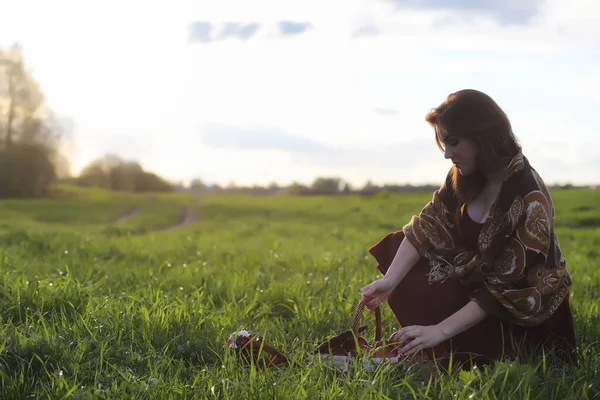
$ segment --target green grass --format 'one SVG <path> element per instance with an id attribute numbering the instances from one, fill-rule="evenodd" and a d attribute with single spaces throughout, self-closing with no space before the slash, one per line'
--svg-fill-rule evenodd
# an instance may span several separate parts
<path id="1" fill-rule="evenodd" d="M 391 230 L 400 229 L 431 197 L 431 193 L 367 197 L 278 197 L 208 196 L 199 199 L 182 195 L 126 195 L 62 188 L 64 196 L 56 200 L 0 201 L 0 264 L 3 273 L 0 288 L 0 398 L 147 399 L 186 398 L 270 398 L 535 399 L 600 399 L 600 316 L 599 228 L 592 222 L 600 218 L 600 192 L 576 190 L 553 192 L 557 208 L 557 231 L 575 282 L 572 301 L 582 363 L 577 369 L 546 363 L 500 363 L 492 367 L 452 373 L 434 382 L 402 365 L 369 372 L 361 368 L 346 374 L 312 362 L 311 350 L 328 336 L 349 328 L 361 288 L 380 275 L 366 249 Z M 291 357 L 290 365 L 267 370 L 242 365 L 223 348 L 230 333 L 242 326 L 267 334 L 267 341 Z M 154 230 L 179 221 L 181 207 L 188 204 L 202 216 L 200 222 L 168 233 Z M 387 305 L 383 309 L 385 336 L 398 327 Z M 138 205 L 141 211 L 126 222 L 113 223 L 115 217 Z"/>

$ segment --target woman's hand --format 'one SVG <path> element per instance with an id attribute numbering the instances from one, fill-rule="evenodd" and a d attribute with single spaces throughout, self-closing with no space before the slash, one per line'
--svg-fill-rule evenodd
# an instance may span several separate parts
<path id="1" fill-rule="evenodd" d="M 404 346 L 398 351 L 403 354 L 413 354 L 423 349 L 435 347 L 442 342 L 468 329 L 483 320 L 488 314 L 474 301 L 472 300 L 459 310 L 438 324 L 425 326 L 416 325 L 406 326 L 396 332 L 390 337 L 389 342 L 401 342 Z"/>
<path id="2" fill-rule="evenodd" d="M 415 353 L 423 349 L 434 347 L 447 339 L 439 325 L 430 325 L 426 326 L 414 325 L 404 327 L 392 335 L 389 340 L 391 342 L 400 342 L 405 345 L 400 349 L 399 352 L 406 355 Z"/>
<path id="3" fill-rule="evenodd" d="M 362 299 L 365 303 L 366 308 L 370 311 L 373 312 L 381 302 L 389 297 L 397 285 L 389 279 L 386 279 L 385 277 L 375 281 L 368 285 L 362 288 Z"/>

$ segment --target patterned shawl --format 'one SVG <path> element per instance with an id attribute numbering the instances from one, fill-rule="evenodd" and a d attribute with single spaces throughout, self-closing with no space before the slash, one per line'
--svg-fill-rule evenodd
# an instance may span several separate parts
<path id="1" fill-rule="evenodd" d="M 435 192 L 431 201 L 403 229 L 407 239 L 414 245 L 422 257 L 427 259 L 431 267 L 428 274 L 430 283 L 441 282 L 450 278 L 457 278 L 465 284 L 472 284 L 479 289 L 473 292 L 471 299 L 476 301 L 489 313 L 521 326 L 535 326 L 547 319 L 556 310 L 567 294 L 572 282 L 554 232 L 554 205 L 547 187 L 525 157 L 520 153 L 510 162 L 499 194 L 480 233 L 476 250 L 468 249 L 463 244 L 459 223 L 464 205 L 459 203 L 453 191 L 449 173 L 444 184 Z"/>

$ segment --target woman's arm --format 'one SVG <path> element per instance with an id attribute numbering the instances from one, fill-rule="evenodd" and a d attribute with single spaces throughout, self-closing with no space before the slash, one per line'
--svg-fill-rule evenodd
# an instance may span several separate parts
<path id="1" fill-rule="evenodd" d="M 403 239 L 390 266 L 385 275 L 382 279 L 389 281 L 391 285 L 395 288 L 409 272 L 414 265 L 418 262 L 421 257 L 414 245 L 408 239 Z"/>
<path id="2" fill-rule="evenodd" d="M 437 325 L 445 339 L 449 339 L 482 321 L 487 315 L 484 309 L 475 301 L 471 300 L 471 301 Z"/>
<path id="3" fill-rule="evenodd" d="M 408 224 L 403 227 L 404 238 L 400 244 L 396 253 L 385 273 L 384 277 L 362 288 L 363 295 L 362 299 L 368 310 L 372 311 L 378 306 L 380 302 L 386 299 L 422 257 L 427 258 L 434 256 L 432 249 L 442 252 L 448 252 L 455 247 L 456 231 L 455 224 L 448 210 L 455 209 L 455 197 L 452 188 L 452 170 L 450 170 L 443 185 L 434 193 L 431 201 L 426 204 L 419 215 L 414 215 Z M 432 243 L 426 232 L 434 231 Z M 381 265 L 381 260 L 372 251 L 372 253 Z M 389 258 L 389 253 L 385 255 L 386 265 Z"/>
<path id="4" fill-rule="evenodd" d="M 404 327 L 390 337 L 390 341 L 397 341 L 405 343 L 403 347 L 398 351 L 403 354 L 412 354 L 422 349 L 435 347 L 442 342 L 449 339 L 482 321 L 488 315 L 475 301 L 471 301 L 462 308 L 438 324 L 425 326 L 413 325 Z"/>
<path id="5" fill-rule="evenodd" d="M 414 246 L 407 239 L 403 239 L 384 277 L 373 282 L 362 289 L 362 299 L 365 303 L 366 308 L 371 311 L 375 310 L 379 304 L 390 296 L 392 292 L 398 285 L 420 258 L 420 255 Z"/>

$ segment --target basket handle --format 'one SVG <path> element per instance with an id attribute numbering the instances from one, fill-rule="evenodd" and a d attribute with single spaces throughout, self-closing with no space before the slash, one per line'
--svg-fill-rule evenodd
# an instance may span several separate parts
<path id="1" fill-rule="evenodd" d="M 356 307 L 355 315 L 353 320 L 352 331 L 358 338 L 360 323 L 363 313 L 365 307 L 365 303 L 362 299 Z M 378 342 L 382 339 L 382 324 L 381 311 L 378 305 L 375 310 L 376 328 L 376 334 L 375 341 Z"/>

